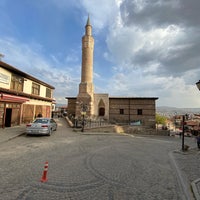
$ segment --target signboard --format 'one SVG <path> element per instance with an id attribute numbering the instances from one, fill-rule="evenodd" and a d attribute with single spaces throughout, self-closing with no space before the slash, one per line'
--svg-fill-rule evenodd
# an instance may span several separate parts
<path id="1" fill-rule="evenodd" d="M 129 124 L 132 126 L 140 126 L 141 125 L 141 121 L 139 120 L 135 120 L 137 121 L 133 121 Z"/>

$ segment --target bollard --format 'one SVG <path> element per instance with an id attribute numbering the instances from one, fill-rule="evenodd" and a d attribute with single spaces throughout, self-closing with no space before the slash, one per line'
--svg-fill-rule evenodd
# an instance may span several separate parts
<path id="1" fill-rule="evenodd" d="M 46 182 L 48 180 L 47 177 L 48 166 L 48 162 L 46 160 L 43 173 L 41 180 L 41 182 Z"/>

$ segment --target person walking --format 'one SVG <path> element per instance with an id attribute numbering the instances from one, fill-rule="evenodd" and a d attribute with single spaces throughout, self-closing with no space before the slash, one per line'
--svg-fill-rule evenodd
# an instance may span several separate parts
<path id="1" fill-rule="evenodd" d="M 200 134 L 199 132 L 196 138 L 197 142 L 197 146 L 199 150 L 200 148 Z"/>

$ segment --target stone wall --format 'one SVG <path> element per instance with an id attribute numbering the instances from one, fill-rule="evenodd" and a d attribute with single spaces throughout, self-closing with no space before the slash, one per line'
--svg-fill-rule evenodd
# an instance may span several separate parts
<path id="1" fill-rule="evenodd" d="M 131 124 L 130 123 L 140 122 L 140 124 L 144 126 L 148 126 L 154 128 L 155 126 L 155 99 L 157 98 L 130 98 L 121 97 L 117 98 L 109 98 L 109 118 L 111 122 Z"/>
<path id="2" fill-rule="evenodd" d="M 145 98 L 129 97 L 131 98 L 122 97 L 114 98 L 108 97 L 108 94 L 94 94 L 94 116 L 90 116 L 93 117 L 99 117 L 99 108 L 104 107 L 105 109 L 105 114 L 103 118 L 107 119 L 112 123 L 130 124 L 139 123 L 139 125 L 146 126 L 151 128 L 155 128 L 155 116 L 156 112 L 155 107 L 155 100 L 158 98 Z M 76 112 L 76 104 L 77 98 L 73 97 L 75 98 L 68 98 L 68 114 L 73 115 L 75 116 Z M 89 117 L 88 113 L 87 114 Z"/>
<path id="3" fill-rule="evenodd" d="M 68 105 L 67 110 L 69 118 L 71 116 L 75 116 L 76 108 L 76 104 L 77 98 L 75 97 L 66 97 L 68 100 Z"/>
<path id="4" fill-rule="evenodd" d="M 118 133 L 122 134 L 145 135 L 156 135 L 169 136 L 169 131 L 164 130 L 160 130 L 152 129 L 148 127 L 140 126 L 131 126 L 125 125 L 127 126 L 113 125 L 108 125 L 110 126 L 106 126 L 91 128 L 85 128 L 85 132 L 92 133 Z"/>

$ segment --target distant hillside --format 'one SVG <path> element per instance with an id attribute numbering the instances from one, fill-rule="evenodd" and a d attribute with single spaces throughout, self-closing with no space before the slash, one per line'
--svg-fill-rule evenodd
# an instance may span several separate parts
<path id="1" fill-rule="evenodd" d="M 66 107 L 68 105 L 66 104 L 56 104 L 56 107 Z"/>
<path id="2" fill-rule="evenodd" d="M 159 113 L 174 115 L 175 113 L 180 114 L 187 114 L 185 113 L 189 114 L 191 113 L 196 114 L 200 114 L 200 108 L 179 108 L 173 107 L 163 106 L 159 106 L 157 107 L 156 108 L 156 112 Z M 56 104 L 56 107 L 65 107 L 68 105 L 66 104 Z"/>
<path id="3" fill-rule="evenodd" d="M 170 114 L 174 115 L 174 113 L 181 114 L 187 114 L 185 113 L 189 114 L 192 113 L 199 114 L 200 112 L 200 108 L 179 108 L 173 107 L 163 106 L 159 106 L 157 107 L 156 108 L 156 112 L 159 113 L 163 113 Z"/>

